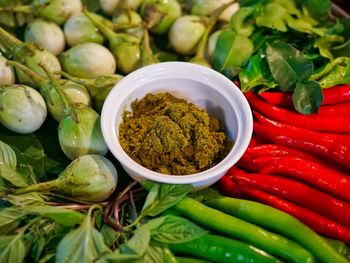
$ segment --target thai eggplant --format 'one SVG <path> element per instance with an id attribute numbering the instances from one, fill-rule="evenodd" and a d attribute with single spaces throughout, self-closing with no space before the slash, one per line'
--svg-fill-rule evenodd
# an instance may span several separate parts
<path id="1" fill-rule="evenodd" d="M 42 97 L 36 90 L 28 86 L 22 85 L 5 85 L 0 87 L 0 123 L 12 131 L 17 133 L 26 134 L 31 133 L 39 129 L 42 125 L 46 118 L 47 114 L 47 110 L 44 99 Z"/>
<path id="2" fill-rule="evenodd" d="M 79 157 L 70 163 L 70 165 L 61 173 L 59 175 L 57 179 L 51 181 L 30 185 L 26 187 L 17 189 L 14 194 L 21 194 L 35 191 L 40 192 L 59 192 L 68 196 L 82 201 L 91 202 L 99 202 L 105 200 L 113 193 L 116 188 L 118 180 L 118 174 L 113 164 L 105 157 L 95 154 L 87 154 Z"/>

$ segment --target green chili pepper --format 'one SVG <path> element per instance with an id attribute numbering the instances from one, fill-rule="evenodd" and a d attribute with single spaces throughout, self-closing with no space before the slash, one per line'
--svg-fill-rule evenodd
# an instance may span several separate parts
<path id="1" fill-rule="evenodd" d="M 206 259 L 221 263 L 244 262 L 254 263 L 255 262 L 261 263 L 274 262 L 280 262 L 279 260 L 270 255 L 263 251 L 243 242 L 235 240 L 220 236 L 209 234 L 207 234 L 198 238 L 187 242 L 175 244 L 170 244 L 170 249 L 174 252 L 187 254 L 200 257 Z"/>
<path id="2" fill-rule="evenodd" d="M 207 202 L 208 205 L 229 214 L 250 222 L 272 230 L 294 240 L 310 251 L 319 262 L 349 262 L 345 258 L 334 249 L 322 237 L 295 218 L 286 213 L 272 207 L 266 205 L 251 201 L 226 197 L 219 197 L 221 198 L 214 199 Z"/>
<path id="3" fill-rule="evenodd" d="M 300 263 L 305 262 L 309 263 L 314 262 L 314 258 L 311 253 L 310 253 L 298 244 L 286 238 L 274 233 L 268 231 L 262 228 L 209 207 L 189 197 L 185 197 L 172 208 L 189 218 L 196 223 L 204 225 L 211 229 L 215 230 L 231 237 L 236 238 L 251 244 L 269 253 L 277 256 L 290 262 L 296 262 Z M 336 261 L 328 261 L 332 263 Z"/>
<path id="4" fill-rule="evenodd" d="M 211 263 L 211 261 L 206 261 L 208 260 L 194 258 L 184 257 L 176 257 L 176 259 L 177 259 L 179 263 Z"/>
<path id="5" fill-rule="evenodd" d="M 334 249 L 340 254 L 348 258 L 349 258 L 349 253 L 350 253 L 349 249 L 344 242 L 341 241 L 336 239 L 332 239 L 324 237 L 322 238 Z"/>

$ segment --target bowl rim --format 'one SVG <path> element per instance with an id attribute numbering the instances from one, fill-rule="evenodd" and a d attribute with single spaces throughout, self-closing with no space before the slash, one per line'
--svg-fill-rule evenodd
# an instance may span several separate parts
<path id="1" fill-rule="evenodd" d="M 101 128 L 104 139 L 110 151 L 123 167 L 129 169 L 134 173 L 144 178 L 155 182 L 181 184 L 190 184 L 203 182 L 214 178 L 221 174 L 223 175 L 232 165 L 236 163 L 243 154 L 248 146 L 252 135 L 253 127 L 253 119 L 251 110 L 248 102 L 241 91 L 232 81 L 222 74 L 212 69 L 196 64 L 188 62 L 179 62 L 163 62 L 146 66 L 136 70 L 130 73 L 118 82 L 111 90 L 104 103 L 101 114 Z M 238 100 L 241 108 L 241 119 L 245 128 L 244 133 L 242 131 L 243 127 L 238 127 L 237 136 L 235 140 L 235 144 L 225 158 L 211 168 L 198 173 L 186 175 L 169 175 L 156 172 L 149 169 L 139 164 L 130 157 L 121 147 L 114 131 L 116 128 L 116 114 L 118 114 L 119 106 L 114 112 L 115 114 L 111 114 L 110 108 L 115 106 L 114 99 L 123 97 L 120 107 L 128 96 L 142 86 L 140 84 L 136 89 L 131 88 L 125 89 L 116 87 L 128 85 L 129 82 L 133 81 L 151 73 L 159 72 L 161 69 L 165 72 L 173 70 L 180 67 L 183 70 L 193 71 L 192 75 L 186 77 L 186 79 L 198 81 L 195 73 L 206 74 L 224 84 L 225 93 Z M 227 99 L 234 112 L 238 114 L 230 101 L 221 89 L 215 89 L 219 94 Z M 240 144 L 236 146 L 237 139 L 240 139 Z M 168 79 L 163 74 L 161 79 Z M 115 139 L 111 138 L 114 133 Z M 176 77 L 182 78 L 180 74 Z M 228 161 L 228 157 L 233 159 Z M 150 83 L 146 81 L 144 84 Z"/>

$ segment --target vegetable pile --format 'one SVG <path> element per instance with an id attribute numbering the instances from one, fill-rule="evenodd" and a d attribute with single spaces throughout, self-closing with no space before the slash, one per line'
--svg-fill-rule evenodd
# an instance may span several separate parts
<path id="1" fill-rule="evenodd" d="M 256 262 L 349 262 L 350 226 L 350 176 L 350 124 L 348 119 L 350 108 L 350 19 L 332 16 L 330 0 L 242 0 L 238 2 L 231 0 L 0 0 L 0 262 Z M 191 192 L 192 186 L 133 182 L 110 154 L 101 134 L 100 113 L 105 99 L 115 84 L 127 74 L 145 65 L 174 60 L 182 60 L 213 68 L 233 80 L 246 95 L 254 114 L 254 134 L 251 144 L 239 162 L 213 187 L 197 192 Z"/>

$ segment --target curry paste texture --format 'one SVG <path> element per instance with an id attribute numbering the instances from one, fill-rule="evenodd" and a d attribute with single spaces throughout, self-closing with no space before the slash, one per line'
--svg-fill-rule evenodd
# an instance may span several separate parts
<path id="1" fill-rule="evenodd" d="M 123 121 L 119 127 L 119 140 L 122 147 L 127 154 L 134 160 L 143 166 L 157 172 L 167 174 L 178 175 L 193 174 L 207 169 L 215 165 L 223 159 L 234 144 L 226 137 L 224 128 L 217 118 L 210 117 L 207 112 L 194 105 L 174 96 L 169 93 L 160 93 L 158 94 L 148 94 L 143 99 L 132 102 L 131 106 L 132 112 L 124 111 Z"/>

